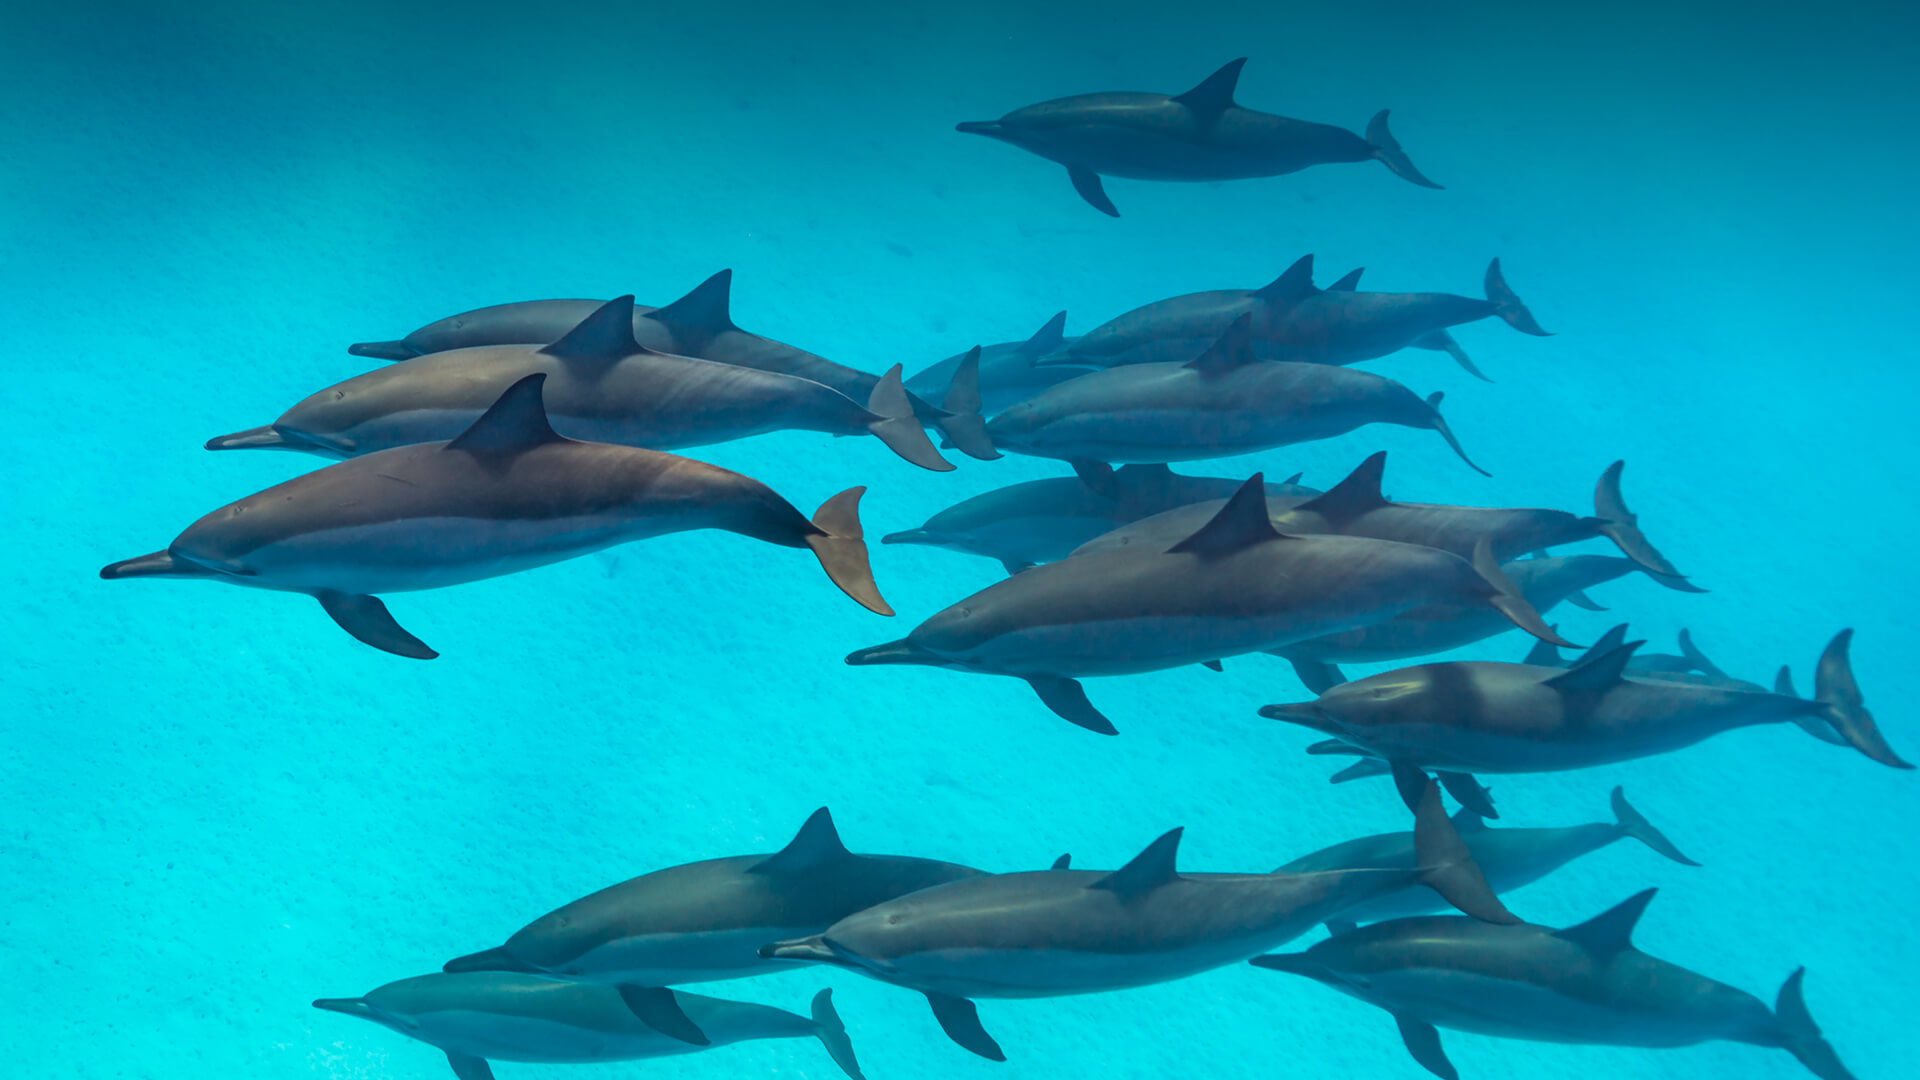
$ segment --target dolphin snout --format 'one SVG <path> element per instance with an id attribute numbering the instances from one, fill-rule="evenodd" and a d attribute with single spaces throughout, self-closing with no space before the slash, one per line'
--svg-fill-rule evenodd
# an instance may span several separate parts
<path id="1" fill-rule="evenodd" d="M 943 661 L 912 644 L 906 638 L 854 651 L 845 658 L 845 663 L 851 666 L 893 665 L 940 665 Z"/>
<path id="2" fill-rule="evenodd" d="M 1003 125 L 998 121 L 988 121 L 984 122 L 962 122 L 956 125 L 956 132 L 984 135 L 991 137 L 1001 137 L 1004 133 Z"/>
<path id="3" fill-rule="evenodd" d="M 373 1012 L 366 1002 L 359 998 L 343 999 L 323 999 L 315 999 L 311 1004 L 316 1008 L 369 1019 L 375 1018 Z"/>
<path id="4" fill-rule="evenodd" d="M 1268 705 L 1259 709 L 1258 714 L 1263 718 L 1301 724 L 1317 728 L 1325 725 L 1327 719 L 1325 714 L 1314 702 Z"/>
<path id="5" fill-rule="evenodd" d="M 884 535 L 881 539 L 881 544 L 930 544 L 935 542 L 932 534 L 925 529 L 912 529 Z"/>
<path id="6" fill-rule="evenodd" d="M 356 343 L 350 345 L 347 350 L 351 355 L 392 361 L 403 361 L 421 355 L 420 351 L 407 344 L 403 339 L 393 341 Z"/>
<path id="7" fill-rule="evenodd" d="M 207 572 L 199 566 L 176 559 L 171 550 L 162 550 L 137 557 L 119 561 L 102 568 L 98 574 L 102 580 L 115 580 L 127 578 L 159 576 L 205 576 Z"/>
<path id="8" fill-rule="evenodd" d="M 205 449 L 214 451 L 225 450 L 264 448 L 285 449 L 306 449 L 303 445 L 295 445 L 276 426 L 268 425 L 212 438 L 203 445 Z"/>

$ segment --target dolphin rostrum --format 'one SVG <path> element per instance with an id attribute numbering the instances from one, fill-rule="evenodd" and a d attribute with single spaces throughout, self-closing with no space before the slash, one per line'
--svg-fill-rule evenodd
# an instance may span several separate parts
<path id="1" fill-rule="evenodd" d="M 1076 192 L 1093 207 L 1112 217 L 1120 215 L 1102 188 L 1101 176 L 1164 181 L 1212 181 L 1278 176 L 1321 164 L 1379 160 L 1402 178 L 1423 187 L 1440 188 L 1417 170 L 1388 128 L 1388 112 L 1382 109 L 1369 123 L 1365 137 L 1341 128 L 1241 108 L 1233 99 L 1244 57 L 1231 61 L 1187 93 L 1103 92 L 1056 99 L 1014 110 L 997 121 L 960 123 L 956 131 L 995 138 L 1065 166 Z"/>
<path id="2" fill-rule="evenodd" d="M 851 488 L 826 501 L 811 521 L 764 484 L 729 470 L 667 453 L 567 439 L 555 433 L 541 405 L 542 373 L 519 379 L 457 439 L 374 452 L 305 474 L 214 511 L 187 528 L 167 549 L 109 565 L 101 578 L 186 577 L 313 595 L 341 628 L 372 647 L 419 660 L 438 655 L 399 625 L 375 594 L 443 587 L 530 569 L 628 542 L 690 529 L 719 528 L 786 547 L 809 548 L 836 585 L 868 610 L 891 615 L 873 580 L 856 508 L 864 488 Z"/>

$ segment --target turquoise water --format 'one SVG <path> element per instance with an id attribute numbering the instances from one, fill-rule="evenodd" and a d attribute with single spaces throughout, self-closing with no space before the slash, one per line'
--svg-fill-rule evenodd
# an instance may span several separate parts
<path id="1" fill-rule="evenodd" d="M 839 662 L 1000 576 L 994 563 L 930 549 L 875 546 L 875 573 L 900 618 L 873 617 L 837 594 L 805 555 L 717 532 L 686 533 L 516 576 L 389 600 L 398 619 L 444 655 L 414 664 L 356 645 L 305 598 L 173 581 L 99 582 L 98 566 L 159 547 L 202 512 L 319 464 L 299 455 L 206 454 L 206 437 L 266 422 L 304 394 L 372 366 L 343 348 L 487 302 L 631 292 L 655 305 L 732 266 L 739 324 L 873 372 L 1025 335 L 1061 306 L 1075 334 L 1142 302 L 1195 289 L 1257 286 L 1310 250 L 1324 279 L 1365 264 L 1368 288 L 1475 292 L 1490 255 L 1556 338 L 1530 339 L 1490 321 L 1457 332 L 1492 386 L 1425 352 L 1368 365 L 1424 393 L 1446 390 L 1448 419 L 1493 480 L 1469 472 L 1429 433 L 1390 428 L 1184 471 L 1336 479 L 1372 449 L 1389 449 L 1388 493 L 1409 500 L 1584 509 L 1601 468 L 1626 457 L 1626 495 L 1650 537 L 1712 594 L 1683 596 L 1634 577 L 1596 591 L 1612 613 L 1555 612 L 1578 641 L 1625 617 L 1664 650 L 1682 626 L 1728 671 L 1763 681 L 1783 662 L 1801 678 L 1835 629 L 1855 627 L 1854 669 L 1891 742 L 1914 753 L 1912 499 L 1920 484 L 1912 342 L 1919 65 L 1911 16 L 1848 5 L 1558 12 L 1436 6 L 978 5 L 936 12 L 911 5 L 447 8 L 201 3 L 191 12 L 81 3 L 0 10 L 0 288 L 9 318 L 7 648 L 0 854 L 0 1073 L 10 1077 L 442 1077 L 444 1058 L 387 1030 L 309 1008 L 491 945 L 540 911 L 637 872 L 702 857 L 776 849 L 822 803 L 854 850 L 913 853 L 995 869 L 1117 864 L 1175 824 L 1190 868 L 1255 871 L 1406 818 L 1386 784 L 1329 787 L 1306 732 L 1257 718 L 1258 705 L 1306 697 L 1286 665 L 1261 657 L 1088 685 L 1124 734 L 1103 740 L 1055 720 L 1016 681 Z M 1601 822 L 1614 783 L 1705 868 L 1616 845 L 1509 899 L 1522 916 L 1557 925 L 1659 885 L 1639 945 L 1767 998 L 1802 963 L 1812 1012 L 1861 1079 L 1911 1075 L 1920 858 L 1915 780 L 1785 727 L 1743 730 L 1680 754 L 1600 770 L 1493 781 L 1510 824 Z M 948 1044 L 917 994 L 814 969 L 700 989 L 796 1009 L 831 984 L 870 1077 L 1420 1076 L 1384 1014 L 1306 981 L 1239 967 L 1130 993 L 980 1006 L 1012 1061 L 993 1066 Z M 1083 206 L 1055 165 L 951 129 L 1047 97 L 1106 88 L 1181 90 L 1244 53 L 1243 104 L 1357 128 L 1379 107 L 1438 193 L 1361 164 L 1217 186 L 1108 181 L 1120 221 Z M 870 535 L 911 527 L 968 494 L 1061 471 L 1030 458 L 921 473 L 871 441 L 787 434 L 693 452 L 763 479 L 803 508 L 861 482 Z M 1807 1076 L 1786 1054 L 1721 1043 L 1668 1053 L 1447 1037 L 1453 1061 L 1470 1078 Z M 778 1041 L 629 1066 L 498 1066 L 508 1077 L 838 1075 L 811 1041 Z M 1529 643 L 1509 632 L 1470 654 L 1517 660 Z"/>

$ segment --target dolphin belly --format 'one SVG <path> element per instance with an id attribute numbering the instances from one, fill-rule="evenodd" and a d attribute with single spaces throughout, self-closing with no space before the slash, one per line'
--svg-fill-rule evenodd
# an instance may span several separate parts
<path id="1" fill-rule="evenodd" d="M 1302 637 L 1312 637 L 1351 625 L 1355 616 L 1306 611 L 1276 613 L 1267 617 L 1180 615 L 1124 618 L 1027 627 L 1000 634 L 964 651 L 929 650 L 959 665 L 993 673 L 1020 675 L 1105 676 L 1144 673 L 1272 648 Z"/>
<path id="2" fill-rule="evenodd" d="M 573 1025 L 537 1017 L 467 1009 L 447 1009 L 407 1017 L 413 1025 L 407 1034 L 449 1052 L 491 1060 L 557 1064 L 590 1064 L 674 1055 L 706 1049 L 652 1030 L 635 1020 L 627 1030 L 615 1032 Z M 702 1031 L 716 1044 L 721 1041 L 718 1033 Z"/>
<path id="3" fill-rule="evenodd" d="M 1076 413 L 1054 419 L 1032 432 L 1007 438 L 1004 448 L 1031 455 L 1068 460 L 1079 458 L 1111 462 L 1150 464 L 1198 460 L 1237 455 L 1344 433 L 1351 425 L 1328 431 L 1323 424 L 1276 420 L 1259 412 L 1145 408 Z"/>
<path id="4" fill-rule="evenodd" d="M 1083 123 L 1039 133 L 1023 133 L 1017 144 L 1040 156 L 1064 164 L 1077 165 L 1105 176 L 1154 181 L 1187 182 L 1254 178 L 1294 171 L 1304 166 L 1255 148 L 1182 138 L 1129 125 L 1108 123 Z"/>
<path id="5" fill-rule="evenodd" d="M 637 523 L 597 516 L 528 520 L 451 517 L 412 518 L 304 533 L 281 539 L 250 552 L 239 561 L 255 575 L 240 581 L 262 587 L 296 591 L 335 590 L 352 596 L 438 588 L 514 573 L 570 559 L 628 541 L 675 530 L 669 520 Z"/>
<path id="6" fill-rule="evenodd" d="M 952 948 L 911 954 L 868 969 L 868 973 L 895 984 L 967 998 L 1041 998 L 1123 990 L 1179 979 L 1239 961 L 1275 945 L 1238 939 L 1163 951 L 1101 952 L 1048 948 Z"/>
<path id="7" fill-rule="evenodd" d="M 1415 1017 L 1439 1027 L 1500 1037 L 1549 1042 L 1662 1048 L 1683 1047 L 1723 1037 L 1718 1024 L 1706 1024 L 1683 1010 L 1669 1013 L 1602 1003 L 1529 982 L 1455 970 L 1414 968 L 1357 976 L 1358 987 L 1335 984 L 1337 988 L 1399 1014 Z"/>

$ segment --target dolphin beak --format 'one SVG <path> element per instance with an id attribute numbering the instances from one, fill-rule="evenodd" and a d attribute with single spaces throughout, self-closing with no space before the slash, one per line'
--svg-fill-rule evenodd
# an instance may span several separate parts
<path id="1" fill-rule="evenodd" d="M 323 999 L 312 1001 L 313 1007 L 327 1011 L 332 1011 L 366 1019 L 375 1019 L 374 1015 L 370 1007 L 361 999 Z"/>
<path id="2" fill-rule="evenodd" d="M 208 576 L 208 571 L 197 565 L 176 559 L 170 550 L 164 550 L 110 564 L 100 570 L 99 575 L 102 580 L 114 580 L 139 577 L 189 577 Z"/>
<path id="3" fill-rule="evenodd" d="M 943 666 L 943 661 L 912 644 L 907 638 L 896 641 L 865 648 L 849 654 L 845 659 L 845 663 L 851 666 L 899 665 L 914 665 Z"/>
<path id="4" fill-rule="evenodd" d="M 956 125 L 956 132 L 984 135 L 991 137 L 1002 137 L 1004 133 L 1003 125 L 998 121 L 990 121 L 986 122 L 963 122 Z"/>
<path id="5" fill-rule="evenodd" d="M 402 361 L 413 358 L 422 354 L 402 340 L 391 341 L 356 343 L 348 346 L 349 355 L 392 361 Z"/>
<path id="6" fill-rule="evenodd" d="M 214 451 L 241 449 L 306 449 L 303 445 L 292 443 L 274 426 L 268 425 L 216 437 L 207 441 L 203 448 Z"/>
<path id="7" fill-rule="evenodd" d="M 1259 709 L 1259 715 L 1264 718 L 1298 724 L 1319 729 L 1326 725 L 1326 718 L 1323 712 L 1314 702 L 1268 705 Z"/>
<path id="8" fill-rule="evenodd" d="M 924 529 L 913 529 L 900 532 L 887 534 L 881 538 L 881 544 L 930 544 L 934 542 L 930 533 Z"/>
<path id="9" fill-rule="evenodd" d="M 758 951 L 760 958 L 806 962 L 836 964 L 843 966 L 852 966 L 831 944 L 824 935 L 814 935 L 807 938 L 795 939 L 762 946 Z"/>

